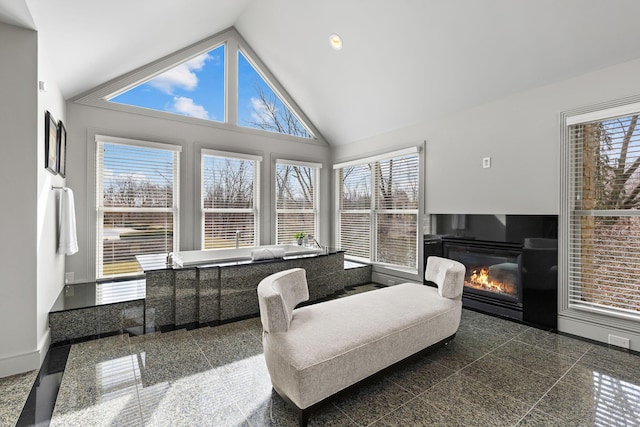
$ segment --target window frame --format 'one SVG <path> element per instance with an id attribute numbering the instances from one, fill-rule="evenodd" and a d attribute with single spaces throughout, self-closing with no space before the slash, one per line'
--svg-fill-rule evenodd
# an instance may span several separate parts
<path id="1" fill-rule="evenodd" d="M 370 233 L 369 258 L 366 258 L 345 254 L 345 258 L 356 261 L 368 263 L 391 269 L 413 274 L 417 274 L 421 268 L 421 250 L 422 242 L 420 234 L 420 216 L 422 185 L 421 173 L 423 158 L 420 145 L 369 157 L 334 164 L 333 168 L 335 172 L 335 216 L 336 220 L 335 239 L 337 245 L 341 245 L 341 214 L 360 214 L 369 213 Z M 417 178 L 418 182 L 418 196 L 415 209 L 393 209 L 379 208 L 377 203 L 378 189 L 374 168 L 370 166 L 370 185 L 371 191 L 369 208 L 341 210 L 342 184 L 340 176 L 340 170 L 350 166 L 373 165 L 379 162 L 409 155 L 416 155 L 418 162 Z M 378 261 L 378 237 L 379 215 L 400 214 L 415 215 L 416 221 L 416 246 L 415 250 L 416 256 L 414 267 L 388 263 Z"/>
<path id="2" fill-rule="evenodd" d="M 116 78 L 94 90 L 72 99 L 75 103 L 179 122 L 208 126 L 221 129 L 239 131 L 247 134 L 279 138 L 284 140 L 329 146 L 317 129 L 242 37 L 235 28 L 232 27 L 217 34 L 141 67 L 131 72 Z M 112 97 L 122 93 L 190 59 L 214 49 L 223 44 L 225 45 L 225 122 L 218 122 L 118 103 L 107 101 Z M 238 99 L 238 55 L 240 51 L 283 102 L 310 133 L 311 139 L 237 125 Z"/>
<path id="3" fill-rule="evenodd" d="M 95 280 L 105 280 L 140 277 L 144 276 L 144 272 L 131 274 L 125 273 L 105 276 L 103 272 L 104 253 L 103 236 L 99 233 L 103 228 L 104 217 L 106 213 L 172 213 L 173 217 L 172 244 L 174 252 L 179 251 L 180 234 L 180 162 L 182 146 L 178 145 L 100 135 L 95 135 L 95 200 L 96 204 L 95 213 L 95 242 L 94 246 L 95 260 Z M 162 208 L 110 207 L 104 207 L 104 163 L 101 164 L 100 158 L 104 161 L 104 156 L 100 156 L 100 150 L 106 144 L 170 151 L 174 153 L 173 166 L 173 183 L 172 208 Z"/>
<path id="4" fill-rule="evenodd" d="M 287 242 L 278 242 L 278 213 L 306 213 L 313 212 L 314 216 L 314 227 L 313 236 L 317 241 L 320 231 L 320 220 L 319 216 L 320 208 L 320 175 L 322 167 L 322 163 L 292 160 L 277 158 L 275 160 L 273 177 L 272 181 L 274 186 L 273 208 L 274 216 L 274 228 L 275 234 L 273 240 L 276 244 L 284 244 Z M 278 164 L 314 168 L 313 187 L 313 209 L 279 209 L 277 197 L 277 170 Z"/>
<path id="5" fill-rule="evenodd" d="M 200 202 L 200 250 L 217 250 L 215 249 L 205 249 L 205 226 L 207 213 L 252 213 L 254 216 L 254 234 L 253 239 L 255 247 L 261 245 L 260 236 L 260 231 L 261 213 L 260 204 L 261 162 L 264 160 L 262 156 L 202 148 L 200 155 L 200 190 L 199 194 Z M 203 195 L 204 191 L 205 163 L 205 156 L 215 157 L 224 159 L 239 160 L 246 160 L 254 162 L 253 187 L 253 208 L 205 208 Z M 229 249 L 227 248 L 217 248 L 220 249 Z"/>
<path id="6" fill-rule="evenodd" d="M 245 129 L 254 129 L 269 133 L 269 134 L 284 135 L 290 136 L 308 141 L 316 140 L 317 138 L 312 127 L 307 124 L 308 120 L 301 115 L 293 100 L 289 97 L 284 89 L 271 74 L 266 72 L 264 66 L 261 67 L 254 57 L 254 54 L 247 47 L 240 44 L 236 52 L 235 62 L 236 70 L 236 89 L 235 94 L 238 95 L 240 89 L 239 84 L 239 79 L 240 75 L 239 70 L 240 64 L 239 57 L 242 55 L 245 61 L 252 67 L 255 72 L 265 83 L 283 105 L 300 124 L 309 136 L 298 136 L 290 134 L 260 129 L 239 123 L 239 112 L 240 106 L 237 97 L 235 105 L 235 124 L 239 127 Z"/>
<path id="7" fill-rule="evenodd" d="M 606 215 L 615 214 L 619 216 L 637 216 L 639 211 L 631 211 L 619 210 L 602 210 L 586 211 L 578 209 L 575 202 L 577 184 L 574 172 L 576 166 L 570 133 L 570 126 L 585 123 L 616 118 L 640 113 L 640 96 L 623 99 L 567 111 L 561 113 L 560 158 L 561 176 L 560 195 L 558 277 L 559 296 L 558 307 L 558 330 L 606 342 L 608 333 L 618 330 L 624 335 L 640 334 L 640 315 L 630 315 L 620 310 L 581 305 L 572 302 L 570 277 L 571 273 L 570 259 L 573 215 L 589 214 L 600 212 Z"/>

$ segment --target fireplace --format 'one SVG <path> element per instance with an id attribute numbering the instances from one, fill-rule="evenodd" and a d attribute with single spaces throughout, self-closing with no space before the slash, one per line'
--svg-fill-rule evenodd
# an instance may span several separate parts
<path id="1" fill-rule="evenodd" d="M 465 265 L 466 269 L 463 297 L 463 304 L 469 307 L 517 319 L 522 321 L 523 299 L 521 262 L 522 244 L 454 238 L 443 238 L 443 255 L 448 258 L 456 260 Z"/>
<path id="2" fill-rule="evenodd" d="M 424 258 L 425 268 L 428 256 L 442 256 L 458 260 L 464 264 L 467 270 L 463 295 L 463 303 L 465 307 L 518 320 L 530 325 L 547 329 L 557 329 L 557 283 L 558 279 L 557 216 L 549 215 L 461 215 L 440 214 L 431 216 L 433 234 L 424 235 Z"/>

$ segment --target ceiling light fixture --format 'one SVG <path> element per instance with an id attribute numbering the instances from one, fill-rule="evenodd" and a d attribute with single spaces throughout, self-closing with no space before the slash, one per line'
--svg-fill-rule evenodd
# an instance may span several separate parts
<path id="1" fill-rule="evenodd" d="M 336 33 L 334 33 L 330 35 L 329 40 L 332 47 L 336 50 L 341 50 L 342 48 L 343 42 L 341 36 Z"/>

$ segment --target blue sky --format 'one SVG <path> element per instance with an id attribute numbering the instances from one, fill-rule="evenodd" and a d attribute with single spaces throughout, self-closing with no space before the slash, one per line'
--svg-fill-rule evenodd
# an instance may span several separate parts
<path id="1" fill-rule="evenodd" d="M 224 112 L 225 44 L 189 60 L 159 75 L 152 79 L 110 99 L 113 102 L 221 122 L 225 121 Z M 269 99 L 276 99 L 276 109 L 287 109 L 278 98 L 273 96 L 274 92 L 256 71 L 242 53 L 238 52 L 238 124 L 242 126 L 255 127 L 250 123 L 262 120 L 269 120 L 262 113 L 263 108 L 257 97 L 256 87 L 260 87 Z"/>
<path id="2" fill-rule="evenodd" d="M 221 45 L 215 49 L 191 59 L 120 95 L 110 99 L 110 101 L 125 104 L 221 122 L 225 121 L 224 112 L 224 94 L 225 46 Z"/>

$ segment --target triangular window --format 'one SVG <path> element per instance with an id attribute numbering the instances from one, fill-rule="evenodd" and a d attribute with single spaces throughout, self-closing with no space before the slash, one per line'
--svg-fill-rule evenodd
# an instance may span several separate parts
<path id="1" fill-rule="evenodd" d="M 282 86 L 272 75 L 234 28 L 225 31 L 158 60 L 111 81 L 73 101 L 81 104 L 190 123 L 195 123 L 236 130 L 240 127 L 255 135 L 258 130 L 277 133 L 289 139 L 311 140 L 326 145 L 326 142 Z"/>
<path id="2" fill-rule="evenodd" d="M 225 122 L 225 44 L 192 58 L 128 90 L 108 99 L 111 102 L 208 120 L 219 122 Z"/>
<path id="3" fill-rule="evenodd" d="M 313 138 L 308 130 L 265 80 L 242 52 L 238 50 L 238 125 L 258 129 L 306 138 Z"/>

